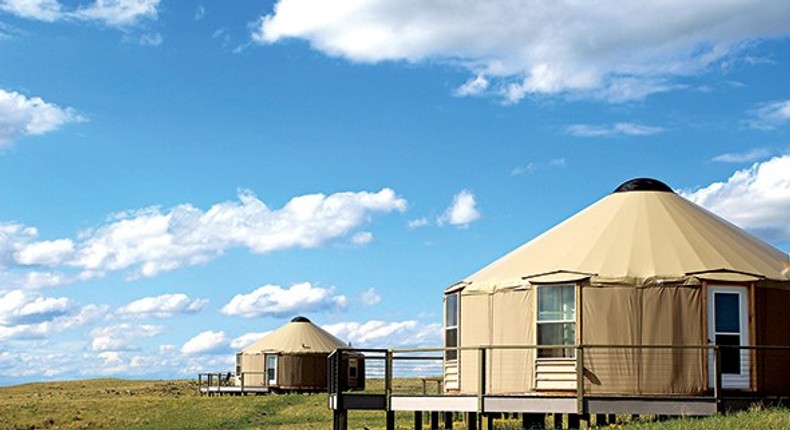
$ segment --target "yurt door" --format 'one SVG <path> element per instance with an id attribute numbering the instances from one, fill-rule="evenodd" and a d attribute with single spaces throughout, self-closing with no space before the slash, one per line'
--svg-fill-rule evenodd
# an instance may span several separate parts
<path id="1" fill-rule="evenodd" d="M 270 355 L 266 355 L 266 375 L 267 385 L 271 386 L 273 385 L 277 385 L 277 355 L 273 355 L 269 354 Z"/>
<path id="2" fill-rule="evenodd" d="M 749 346 L 748 307 L 748 289 L 744 287 L 716 287 L 710 286 L 708 290 L 708 344 L 739 346 Z M 720 356 L 721 378 L 722 388 L 739 389 L 748 389 L 750 384 L 750 357 L 749 350 L 733 348 L 721 348 Z M 713 350 L 709 354 L 709 384 L 712 388 L 715 380 Z"/>

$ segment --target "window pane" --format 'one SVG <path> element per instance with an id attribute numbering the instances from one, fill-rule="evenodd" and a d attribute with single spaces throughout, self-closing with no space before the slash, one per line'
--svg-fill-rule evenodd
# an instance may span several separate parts
<path id="1" fill-rule="evenodd" d="M 449 348 L 458 346 L 457 337 L 457 329 L 446 329 L 445 332 L 445 347 Z M 457 350 L 449 350 L 445 352 L 445 360 L 453 360 L 457 359 Z"/>
<path id="2" fill-rule="evenodd" d="M 741 350 L 738 348 L 721 348 L 721 372 L 725 374 L 741 374 Z M 740 346 L 740 335 L 716 335 L 716 345 L 725 345 Z"/>
<path id="3" fill-rule="evenodd" d="M 457 326 L 459 321 L 457 320 L 458 314 L 458 294 L 451 294 L 446 296 L 445 311 L 446 320 L 445 325 L 446 327 Z"/>
<path id="4" fill-rule="evenodd" d="M 735 293 L 714 293 L 715 307 L 715 332 L 740 333 L 739 295 Z"/>
<path id="5" fill-rule="evenodd" d="M 539 323 L 537 329 L 538 333 L 538 345 L 575 345 L 575 323 Z M 558 348 L 556 349 L 540 349 L 538 352 L 538 357 L 543 358 L 551 357 L 551 358 L 574 357 L 575 353 L 573 348 L 562 349 Z"/>
<path id="6" fill-rule="evenodd" d="M 563 286 L 542 286 L 538 288 L 538 321 L 575 321 L 575 285 L 565 285 Z"/>

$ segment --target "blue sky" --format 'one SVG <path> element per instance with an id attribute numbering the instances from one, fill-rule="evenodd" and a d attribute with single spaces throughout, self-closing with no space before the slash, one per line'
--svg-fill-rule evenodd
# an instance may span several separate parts
<path id="1" fill-rule="evenodd" d="M 232 352 L 301 313 L 359 347 L 440 344 L 441 290 L 597 200 L 631 177 L 657 177 L 693 200 L 787 252 L 790 248 L 790 15 L 789 2 L 647 1 L 624 6 L 619 2 L 423 0 L 234 2 L 146 0 L 0 0 L 0 383 L 113 375 L 123 377 L 190 377 L 199 371 L 231 369 Z"/>

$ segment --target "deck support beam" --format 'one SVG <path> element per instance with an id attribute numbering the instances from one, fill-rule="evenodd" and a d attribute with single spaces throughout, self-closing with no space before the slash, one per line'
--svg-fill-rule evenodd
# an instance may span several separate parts
<path id="1" fill-rule="evenodd" d="M 522 413 L 522 428 L 527 429 L 540 428 L 540 429 L 544 428 L 545 424 L 545 414 L 531 413 Z"/>
<path id="2" fill-rule="evenodd" d="M 423 430 L 423 415 L 422 411 L 414 411 L 414 430 Z"/>

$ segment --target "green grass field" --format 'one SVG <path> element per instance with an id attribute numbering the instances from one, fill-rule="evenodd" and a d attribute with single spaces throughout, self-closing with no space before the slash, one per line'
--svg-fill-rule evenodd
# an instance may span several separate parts
<path id="1" fill-rule="evenodd" d="M 322 430 L 331 428 L 331 413 L 326 407 L 326 395 L 278 395 L 237 397 L 199 396 L 194 381 L 138 381 L 111 379 L 28 384 L 0 388 L 0 429 L 28 430 L 41 429 L 177 429 L 188 430 L 213 429 Z M 790 411 L 786 409 L 767 409 L 693 420 L 673 420 L 661 423 L 632 423 L 607 427 L 631 430 L 709 430 L 725 428 L 744 429 L 790 429 Z M 384 429 L 384 413 L 353 411 L 349 413 L 350 429 Z M 419 381 L 397 380 L 396 392 L 417 392 Z M 411 429 L 412 415 L 405 413 L 397 416 L 398 429 Z M 509 430 L 518 428 L 515 422 L 500 421 L 496 427 Z"/>

